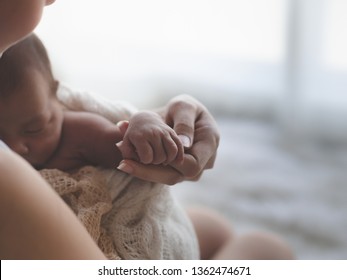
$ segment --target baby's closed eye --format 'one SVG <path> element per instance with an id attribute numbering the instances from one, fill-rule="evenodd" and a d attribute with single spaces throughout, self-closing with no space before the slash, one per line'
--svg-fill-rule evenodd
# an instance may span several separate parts
<path id="1" fill-rule="evenodd" d="M 40 127 L 36 127 L 25 129 L 24 132 L 26 134 L 36 134 L 42 132 L 44 130 L 44 126 L 38 126 Z"/>

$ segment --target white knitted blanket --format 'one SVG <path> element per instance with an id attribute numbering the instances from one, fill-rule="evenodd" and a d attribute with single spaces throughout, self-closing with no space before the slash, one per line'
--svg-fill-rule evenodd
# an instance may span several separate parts
<path id="1" fill-rule="evenodd" d="M 82 168 L 74 174 L 70 174 L 56 170 L 44 170 L 40 171 L 43 176 L 63 198 L 70 206 L 85 226 L 99 246 L 110 259 L 199 259 L 198 243 L 192 225 L 185 212 L 171 194 L 170 187 L 159 184 L 148 182 L 135 178 L 117 170 L 109 170 L 88 166 Z M 69 110 L 94 112 L 104 116 L 114 122 L 127 119 L 134 110 L 131 106 L 107 101 L 86 93 L 75 93 L 65 87 L 61 86 L 58 92 L 58 97 Z"/>

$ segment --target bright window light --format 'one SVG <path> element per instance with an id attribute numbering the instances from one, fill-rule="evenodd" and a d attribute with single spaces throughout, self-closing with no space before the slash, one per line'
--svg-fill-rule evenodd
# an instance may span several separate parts
<path id="1" fill-rule="evenodd" d="M 39 26 L 38 31 L 43 34 L 54 37 L 59 30 L 65 32 L 65 37 L 86 43 L 87 39 L 93 47 L 94 41 L 102 39 L 105 44 L 124 45 L 132 45 L 151 48 L 209 54 L 215 54 L 249 60 L 276 62 L 283 58 L 284 42 L 284 28 L 285 0 L 177 0 L 173 1 L 151 0 L 129 0 L 125 1 L 103 0 L 59 0 L 51 7 L 45 8 L 50 10 L 43 23 Z M 88 48 L 84 43 L 83 49 Z"/>
<path id="2" fill-rule="evenodd" d="M 326 26 L 324 39 L 325 45 L 325 55 L 324 60 L 328 67 L 334 70 L 347 70 L 347 31 L 346 33 L 347 19 L 346 15 L 347 13 L 347 0 L 330 0 L 326 1 L 327 9 Z"/>

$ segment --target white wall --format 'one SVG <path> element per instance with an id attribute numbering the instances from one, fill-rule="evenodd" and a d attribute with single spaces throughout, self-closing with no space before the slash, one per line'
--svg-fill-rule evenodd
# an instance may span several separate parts
<path id="1" fill-rule="evenodd" d="M 166 91 L 174 94 L 183 90 L 196 94 L 203 89 L 203 95 L 210 94 L 214 98 L 226 94 L 225 98 L 236 92 L 256 92 L 260 89 L 263 93 L 276 94 L 280 88 L 280 65 L 284 55 L 284 0 L 268 0 L 256 1 L 252 0 L 234 1 L 227 0 L 207 1 L 196 0 L 180 1 L 140 0 L 124 1 L 102 0 L 60 0 L 46 9 L 43 21 L 36 30 L 48 47 L 60 76 L 69 83 L 108 94 L 123 94 L 132 99 Z"/>

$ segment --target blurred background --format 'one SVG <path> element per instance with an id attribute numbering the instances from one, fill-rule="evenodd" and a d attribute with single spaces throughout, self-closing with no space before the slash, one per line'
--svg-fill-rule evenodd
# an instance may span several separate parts
<path id="1" fill-rule="evenodd" d="M 273 231 L 281 235 L 289 242 L 299 259 L 347 259 L 347 31 L 347 0 L 177 0 L 173 1 L 143 0 L 60 0 L 46 8 L 43 19 L 36 31 L 48 49 L 57 77 L 72 88 L 93 92 L 107 98 L 127 100 L 140 108 L 150 108 L 162 105 L 175 95 L 186 93 L 194 96 L 205 104 L 215 116 L 221 131 L 221 143 L 215 169 L 205 172 L 199 183 L 183 183 L 172 188 L 185 205 L 207 205 L 225 214 L 233 224 L 237 232 L 258 229 Z"/>

